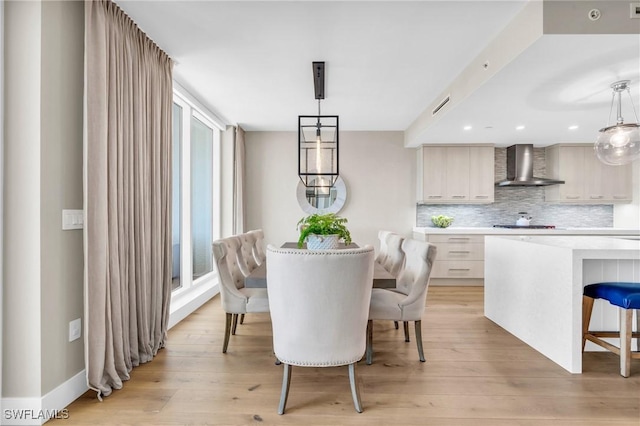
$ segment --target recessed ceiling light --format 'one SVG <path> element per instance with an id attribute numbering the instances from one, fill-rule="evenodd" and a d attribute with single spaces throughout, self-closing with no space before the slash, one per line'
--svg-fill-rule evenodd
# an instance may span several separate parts
<path id="1" fill-rule="evenodd" d="M 577 125 L 572 125 L 567 128 L 570 130 L 575 130 L 579 128 L 579 126 Z"/>
<path id="2" fill-rule="evenodd" d="M 473 129 L 472 128 L 472 126 L 468 125 L 467 125 L 462 128 L 466 131 Z"/>
<path id="3" fill-rule="evenodd" d="M 526 127 L 524 125 L 520 125 L 515 128 L 517 130 L 522 130 Z"/>

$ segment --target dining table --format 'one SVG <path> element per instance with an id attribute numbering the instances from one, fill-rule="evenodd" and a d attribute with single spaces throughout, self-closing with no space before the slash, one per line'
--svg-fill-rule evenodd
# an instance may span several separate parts
<path id="1" fill-rule="evenodd" d="M 375 288 L 396 288 L 396 278 L 381 265 L 374 261 L 373 286 Z M 267 262 L 265 261 L 254 269 L 249 275 L 245 277 L 245 288 L 267 288 L 267 281 L 266 277 L 267 273 Z M 298 248 L 297 243 L 295 242 L 285 242 L 280 248 Z M 342 244 L 342 248 L 356 248 L 360 247 L 356 243 L 352 243 L 347 245 Z"/>

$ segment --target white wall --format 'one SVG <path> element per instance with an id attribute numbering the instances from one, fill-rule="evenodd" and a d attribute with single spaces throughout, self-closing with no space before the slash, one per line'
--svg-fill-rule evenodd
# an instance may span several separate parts
<path id="1" fill-rule="evenodd" d="M 340 175 L 345 181 L 348 193 L 346 205 L 339 214 L 349 220 L 348 225 L 354 241 L 361 245 L 370 244 L 377 247 L 377 232 L 382 229 L 394 231 L 410 237 L 415 223 L 415 190 L 416 174 L 415 149 L 403 148 L 403 132 L 340 132 Z M 246 159 L 247 229 L 263 228 L 265 235 L 265 242 L 279 246 L 283 241 L 296 241 L 298 236 L 296 224 L 305 214 L 297 204 L 296 189 L 299 179 L 297 175 L 297 132 L 246 132 Z"/>
<path id="2" fill-rule="evenodd" d="M 632 172 L 633 176 L 633 182 L 632 187 L 633 195 L 633 199 L 631 203 L 627 204 L 614 205 L 614 227 L 619 228 L 627 228 L 636 229 L 640 228 L 640 160 L 636 160 L 633 164 Z"/>
<path id="3" fill-rule="evenodd" d="M 5 2 L 5 114 L 4 121 L 5 129 L 4 246 L 11 249 L 4 251 L 3 350 L 3 397 L 29 397 L 41 395 L 41 360 L 40 249 L 40 82 L 41 60 L 41 6 L 39 2 Z"/>

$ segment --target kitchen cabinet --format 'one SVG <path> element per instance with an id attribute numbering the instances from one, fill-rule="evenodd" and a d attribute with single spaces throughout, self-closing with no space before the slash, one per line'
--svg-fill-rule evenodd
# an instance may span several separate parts
<path id="1" fill-rule="evenodd" d="M 553 202 L 592 204 L 608 204 L 632 201 L 632 165 L 612 166 L 607 165 L 598 160 L 592 144 L 558 144 L 545 148 L 547 177 L 564 180 L 565 184 L 549 186 L 545 188 L 545 200 Z"/>
<path id="2" fill-rule="evenodd" d="M 484 235 L 479 235 L 450 234 L 448 235 L 428 235 L 427 241 L 437 246 L 437 255 L 430 278 L 437 279 L 482 279 L 484 272 Z"/>
<path id="3" fill-rule="evenodd" d="M 476 203 L 490 203 L 494 201 L 494 150 L 493 145 L 435 145 L 423 146 L 418 149 L 418 168 L 417 199 L 419 203 L 427 204 Z"/>

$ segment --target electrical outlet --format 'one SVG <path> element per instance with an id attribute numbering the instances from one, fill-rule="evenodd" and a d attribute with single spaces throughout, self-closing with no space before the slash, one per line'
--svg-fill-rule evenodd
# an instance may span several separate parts
<path id="1" fill-rule="evenodd" d="M 69 342 L 75 341 L 81 337 L 81 333 L 82 327 L 81 322 L 81 318 L 79 318 L 69 322 Z"/>

